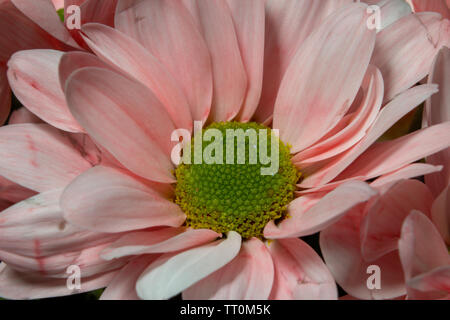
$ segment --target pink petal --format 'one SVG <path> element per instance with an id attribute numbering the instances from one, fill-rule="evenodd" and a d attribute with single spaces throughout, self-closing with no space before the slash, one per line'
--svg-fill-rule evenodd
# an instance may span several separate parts
<path id="1" fill-rule="evenodd" d="M 391 253 L 373 262 L 368 262 L 364 260 L 361 253 L 360 240 L 360 226 L 361 218 L 364 213 L 364 206 L 360 206 L 353 209 L 336 223 L 328 228 L 322 231 L 320 237 L 320 246 L 326 264 L 330 270 L 338 284 L 349 294 L 359 299 L 391 299 L 402 296 L 406 293 L 402 268 L 397 252 Z M 381 271 L 381 289 L 376 289 L 370 290 L 367 285 L 367 281 L 371 275 L 368 271 L 368 267 L 373 265 L 379 266 Z"/>
<path id="2" fill-rule="evenodd" d="M 0 199 L 8 201 L 12 203 L 19 202 L 35 195 L 36 195 L 36 192 L 32 191 L 4 178 L 4 177 L 0 176 Z"/>
<path id="3" fill-rule="evenodd" d="M 234 118 L 238 113 L 244 101 L 248 86 L 247 81 L 247 77 L 241 56 L 237 36 L 234 27 L 231 12 L 225 0 L 183 0 L 183 2 L 191 13 L 200 32 L 203 36 L 210 53 L 211 57 L 213 77 L 213 91 L 212 106 L 210 116 L 211 120 L 216 122 L 221 121 L 228 121 Z"/>
<path id="4" fill-rule="evenodd" d="M 282 221 L 279 225 L 275 225 L 274 222 L 270 222 L 266 227 L 264 231 L 264 236 L 269 239 L 306 236 L 313 234 L 325 228 L 335 222 L 340 218 L 349 210 L 373 197 L 377 192 L 364 182 L 356 181 L 350 181 L 340 186 L 326 195 L 311 208 L 305 208 L 304 202 L 301 197 L 291 202 L 288 208 L 288 213 L 290 217 Z"/>
<path id="5" fill-rule="evenodd" d="M 15 53 L 8 62 L 8 79 L 14 93 L 24 106 L 39 117 L 53 126 L 66 131 L 73 132 L 79 132 L 83 131 L 70 112 L 67 106 L 64 95 L 59 84 L 58 73 L 58 65 L 63 53 L 59 51 L 47 50 L 28 50 Z"/>
<path id="6" fill-rule="evenodd" d="M 117 4 L 118 0 L 85 0 L 81 5 L 81 16 L 82 24 L 92 22 L 99 23 L 110 26 L 114 26 L 114 19 L 115 11 Z"/>
<path id="7" fill-rule="evenodd" d="M 189 103 L 193 119 L 199 121 L 205 121 L 210 112 L 212 97 L 212 70 L 208 48 L 193 19 L 189 12 L 183 5 L 181 1 L 163 1 L 159 0 L 151 1 L 128 0 L 119 2 L 115 19 L 116 28 L 136 40 L 141 44 L 165 66 L 181 87 Z M 139 24 L 134 22 L 139 18 Z"/>
<path id="8" fill-rule="evenodd" d="M 6 178 L 32 190 L 40 192 L 57 188 L 64 187 L 74 178 L 91 167 L 90 163 L 84 159 L 82 155 L 73 145 L 71 138 L 62 132 L 46 124 L 22 124 L 6 126 L 0 128 L 0 174 Z"/>
<path id="9" fill-rule="evenodd" d="M 268 246 L 274 262 L 275 270 L 275 277 L 270 299 L 277 300 L 326 300 L 337 299 L 337 289 L 336 284 L 330 272 L 322 260 L 313 249 L 300 239 L 293 238 L 274 241 Z"/>
<path id="10" fill-rule="evenodd" d="M 136 291 L 136 283 L 139 277 L 142 273 L 159 255 L 146 255 L 135 258 L 131 261 L 117 273 L 112 281 L 108 285 L 101 296 L 99 300 L 139 300 Z"/>
<path id="11" fill-rule="evenodd" d="M 373 123 L 380 109 L 383 98 L 384 87 L 382 77 L 380 72 L 376 67 L 369 66 L 362 88 L 364 93 L 364 98 L 359 107 L 351 117 L 350 123 L 335 134 L 300 153 L 293 157 L 294 162 L 300 161 L 304 163 L 310 163 L 330 158 L 350 148 L 364 137 L 368 129 Z"/>
<path id="12" fill-rule="evenodd" d="M 6 121 L 9 115 L 11 107 L 11 94 L 5 70 L 2 68 L 0 68 L 0 126 L 4 124 Z"/>
<path id="13" fill-rule="evenodd" d="M 367 20 L 366 6 L 362 4 L 356 4 L 340 10 L 331 16 L 305 41 L 296 54 L 281 84 L 275 106 L 273 126 L 280 129 L 280 135 L 282 140 L 292 145 L 292 152 L 298 152 L 310 146 L 324 136 L 328 130 L 337 124 L 350 107 L 357 94 L 370 60 L 375 41 L 375 31 L 368 28 L 366 24 Z M 347 42 L 350 37 L 352 42 Z"/>
<path id="14" fill-rule="evenodd" d="M 235 232 L 231 231 L 227 235 L 226 239 L 213 242 L 213 243 L 186 251 L 177 255 L 168 254 L 164 255 L 159 258 L 147 268 L 138 280 L 136 286 L 138 296 L 143 299 L 154 300 L 168 299 L 180 293 L 194 284 L 223 267 L 234 259 L 239 253 L 241 246 L 241 236 Z"/>
<path id="15" fill-rule="evenodd" d="M 73 73 L 79 69 L 86 67 L 96 67 L 108 69 L 112 70 L 113 68 L 102 61 L 96 56 L 92 54 L 84 52 L 76 51 L 71 51 L 63 54 L 60 61 L 59 66 L 59 79 L 62 90 L 64 91 L 66 87 L 66 83 L 69 78 Z"/>
<path id="16" fill-rule="evenodd" d="M 431 97 L 426 104 L 424 113 L 426 118 L 426 122 L 428 126 L 445 122 L 450 120 L 450 49 L 444 47 L 439 53 L 434 62 L 431 74 L 429 75 L 428 82 L 431 83 L 437 83 L 439 86 L 439 92 Z M 425 176 L 426 183 L 430 188 L 436 197 L 450 184 L 450 147 L 440 152 L 427 158 L 427 163 L 435 165 L 443 165 L 444 169 L 442 173 Z"/>
<path id="17" fill-rule="evenodd" d="M 229 263 L 222 268 L 196 283 L 183 292 L 183 299 L 188 300 L 266 300 L 271 292 L 274 276 L 274 268 L 270 252 L 266 247 L 263 242 L 255 238 L 253 238 L 244 242 L 238 255 Z"/>
<path id="18" fill-rule="evenodd" d="M 356 176 L 363 176 L 370 179 L 398 169 L 418 160 L 447 148 L 450 146 L 450 141 L 448 138 L 450 135 L 450 122 L 446 122 L 441 124 L 426 128 L 394 140 L 379 143 L 375 144 L 366 151 L 341 174 L 337 179 L 345 179 Z"/>
<path id="19" fill-rule="evenodd" d="M 74 180 L 65 190 L 61 198 L 61 205 L 63 209 L 65 219 L 75 225 L 91 230 L 114 233 L 157 226 L 168 226 L 179 227 L 184 221 L 186 217 L 177 205 L 164 197 L 156 188 L 161 188 L 153 183 L 134 177 L 123 170 L 101 166 L 97 166 L 89 170 Z"/>
<path id="20" fill-rule="evenodd" d="M 108 234 L 94 233 L 80 229 L 67 223 L 63 218 L 63 214 L 59 205 L 62 189 L 56 189 L 56 190 L 45 192 L 11 206 L 0 214 L 0 250 L 13 252 L 17 254 L 38 258 L 42 257 L 66 252 L 79 250 L 114 240 L 117 236 L 113 236 Z"/>
<path id="21" fill-rule="evenodd" d="M 411 14 L 411 6 L 404 0 L 377 0 L 372 4 L 379 6 L 380 10 L 380 18 L 381 30 L 387 27 L 393 23 L 407 15 Z M 364 2 L 369 3 L 369 0 Z"/>
<path id="22" fill-rule="evenodd" d="M 94 140 L 104 147 L 126 167 L 135 173 L 151 180 L 170 183 L 174 181 L 171 171 L 173 167 L 170 159 L 171 143 L 170 139 L 175 127 L 163 106 L 147 88 L 118 74 L 108 70 L 90 67 L 81 69 L 73 74 L 68 81 L 66 88 L 67 101 L 74 116 L 82 125 Z"/>
<path id="23" fill-rule="evenodd" d="M 153 253 L 162 253 L 180 251 L 210 242 L 220 237 L 221 235 L 211 230 L 200 230 L 181 228 L 164 228 L 164 229 L 153 231 L 146 231 L 130 233 L 126 234 L 114 243 L 102 253 L 102 258 L 109 260 L 119 258 L 124 256 L 148 254 Z"/>
<path id="24" fill-rule="evenodd" d="M 332 159 L 322 168 L 311 174 L 304 179 L 300 185 L 302 188 L 311 188 L 320 186 L 329 182 L 335 178 L 368 148 L 386 131 L 400 119 L 438 90 L 435 85 L 421 85 L 413 88 L 398 96 L 381 110 L 374 124 L 369 130 L 364 138 L 356 145 L 352 148 L 338 156 Z"/>
<path id="25" fill-rule="evenodd" d="M 435 166 L 427 164 L 421 163 L 414 163 L 409 165 L 408 165 L 399 169 L 395 171 L 384 175 L 380 177 L 370 184 L 373 188 L 380 188 L 393 183 L 400 180 L 404 180 L 418 177 L 432 173 L 436 172 L 440 172 L 442 170 L 442 166 Z"/>
<path id="26" fill-rule="evenodd" d="M 450 184 L 438 197 L 434 202 L 432 208 L 432 213 L 431 217 L 433 222 L 438 229 L 445 242 L 450 246 Z"/>
<path id="27" fill-rule="evenodd" d="M 308 0 L 290 1 L 268 0 L 265 3 L 266 18 L 265 25 L 264 76 L 262 94 L 260 104 L 255 115 L 257 122 L 264 122 L 272 116 L 276 98 L 280 84 L 287 69 L 298 49 L 305 40 L 317 27 L 321 25 L 327 16 L 345 5 L 352 3 L 352 0 L 328 0 L 312 1 Z"/>
<path id="28" fill-rule="evenodd" d="M 374 52 L 372 59 L 371 64 L 376 65 L 382 72 L 385 84 L 385 101 L 389 101 L 397 95 L 415 84 L 425 77 L 429 72 L 434 57 L 445 42 L 450 41 L 450 37 L 445 35 L 445 29 L 450 30 L 450 24 L 441 20 L 438 15 L 429 13 L 423 14 L 415 14 L 409 15 L 399 20 L 382 31 L 378 34 Z"/>
<path id="29" fill-rule="evenodd" d="M 439 13 L 444 17 L 442 18 L 450 19 L 450 9 L 449 2 L 444 2 L 447 0 L 410 0 L 413 6 L 415 12 L 435 12 Z"/>
<path id="30" fill-rule="evenodd" d="M 263 76 L 265 33 L 265 2 L 260 0 L 241 1 L 239 0 L 226 0 L 229 6 L 231 11 L 242 58 L 248 77 L 248 89 L 244 103 L 238 117 L 239 121 L 244 122 L 248 122 L 252 117 L 258 105 L 261 96 Z"/>
<path id="31" fill-rule="evenodd" d="M 426 299 L 435 300 L 441 299 L 444 300 L 450 300 L 450 265 L 447 266 L 439 267 L 427 273 L 418 276 L 408 282 L 409 289 L 408 292 L 408 299 L 411 300 L 428 300 Z"/>
<path id="32" fill-rule="evenodd" d="M 91 291 L 107 286 L 113 278 L 117 271 L 112 271 L 97 275 L 87 278 L 83 278 L 82 283 L 81 290 L 70 290 L 67 286 L 67 278 L 52 278 L 38 277 L 28 274 L 15 271 L 4 263 L 0 263 L 0 296 L 10 299 L 16 299 L 20 300 L 27 299 L 37 299 L 62 296 Z"/>
<path id="33" fill-rule="evenodd" d="M 70 34 L 61 21 L 51 0 L 35 0 L 30 2 L 29 0 L 11 0 L 12 3 L 26 16 L 55 38 L 66 44 L 78 49 L 80 48 L 74 39 L 70 35 Z"/>
<path id="34" fill-rule="evenodd" d="M 176 81 L 163 65 L 153 56 L 149 53 L 138 43 L 124 34 L 112 28 L 99 24 L 88 24 L 83 26 L 82 30 L 84 39 L 89 46 L 101 59 L 137 79 L 148 87 L 165 107 L 177 127 L 189 130 L 192 128 L 192 120 L 188 103 L 184 94 L 181 88 Z"/>
<path id="35" fill-rule="evenodd" d="M 404 219 L 409 215 L 412 210 L 417 210 L 422 212 L 429 216 L 431 212 L 431 207 L 433 200 L 433 196 L 427 187 L 422 183 L 416 180 L 404 180 L 395 184 L 378 197 L 370 206 L 362 221 L 361 230 L 361 243 L 362 253 L 366 261 L 373 261 L 389 253 L 398 249 L 398 241 Z"/>

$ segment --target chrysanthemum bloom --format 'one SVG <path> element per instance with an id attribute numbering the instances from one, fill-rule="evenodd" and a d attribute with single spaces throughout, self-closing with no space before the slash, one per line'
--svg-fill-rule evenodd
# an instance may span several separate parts
<path id="1" fill-rule="evenodd" d="M 82 28 L 83 38 L 96 55 L 42 50 L 23 51 L 15 54 L 9 62 L 8 78 L 15 93 L 25 106 L 40 104 L 39 115 L 50 124 L 10 126 L 0 129 L 0 175 L 41 193 L 24 205 L 40 208 L 42 215 L 60 205 L 70 228 L 83 228 L 117 240 L 99 254 L 107 261 L 124 263 L 122 259 L 132 259 L 115 277 L 103 295 L 103 299 L 156 299 L 169 298 L 181 292 L 186 299 L 207 298 L 262 299 L 337 298 L 336 285 L 327 268 L 315 251 L 297 237 L 313 234 L 330 225 L 350 209 L 377 195 L 364 181 L 391 172 L 449 146 L 450 123 L 432 126 L 388 144 L 372 146 L 378 137 L 399 119 L 438 90 L 433 84 L 408 89 L 428 74 L 433 56 L 448 38 L 441 36 L 441 20 L 427 15 L 407 16 L 380 32 L 368 27 L 369 13 L 365 4 L 347 4 L 353 1 L 220 1 L 162 1 L 119 1 L 115 18 L 115 29 L 100 24 L 87 24 Z M 221 131 L 233 128 L 267 130 L 267 134 L 280 144 L 280 170 L 274 176 L 261 176 L 262 165 L 245 164 L 228 166 L 201 164 L 173 166 L 171 156 L 175 143 L 171 138 L 176 129 L 192 130 L 194 119 Z M 33 297 L 22 287 L 29 283 L 19 271 L 10 276 L 21 264 L 2 253 L 0 258 L 6 262 L 1 273 L 0 294 L 11 297 Z M 17 240 L 19 236 L 7 221 L 20 215 L 24 227 L 33 228 L 33 221 L 27 221 L 20 203 L 2 213 L 6 241 Z M 86 147 L 73 142 L 73 136 L 51 127 L 62 129 L 77 128 L 82 141 L 95 141 L 96 161 L 86 163 Z M 45 234 L 29 236 L 44 243 L 70 246 L 78 237 L 67 237 L 53 228 L 48 242 Z M 29 250 L 20 253 L 40 262 L 41 272 L 54 267 L 53 261 Z M 46 285 L 47 294 L 61 294 L 61 287 Z M 58 182 L 63 191 L 48 191 L 48 182 Z M 412 60 L 411 45 L 422 49 Z M 279 129 L 279 139 L 270 129 Z M 369 156 L 373 161 L 359 161 Z"/>
<path id="2" fill-rule="evenodd" d="M 77 29 L 68 29 L 57 14 L 57 9 L 61 10 L 65 6 L 78 5 L 80 9 L 81 24 L 89 22 L 95 22 L 112 25 L 117 0 L 42 0 L 38 1 L 22 0 L 0 0 L 0 125 L 4 124 L 8 117 L 10 111 L 11 101 L 10 89 L 6 77 L 6 63 L 13 53 L 22 50 L 44 48 L 69 51 L 78 49 L 82 50 L 87 47 L 82 40 Z M 34 112 L 33 106 L 29 109 Z"/>
<path id="3" fill-rule="evenodd" d="M 450 260 L 445 243 L 450 246 L 450 193 L 449 189 L 450 149 L 448 148 L 427 158 L 427 164 L 413 164 L 400 169 L 394 173 L 381 177 L 372 183 L 372 187 L 380 190 L 380 195 L 366 204 L 354 209 L 337 223 L 323 231 L 321 235 L 321 246 L 324 257 L 336 280 L 350 295 L 361 299 L 378 298 L 395 298 L 407 294 L 408 299 L 442 298 L 450 296 Z M 444 47 L 436 58 L 427 82 L 439 84 L 440 90 L 438 94 L 434 95 L 427 101 L 424 113 L 424 127 L 448 122 L 450 118 L 450 50 Z M 371 265 L 379 266 L 381 270 L 381 288 L 377 290 L 370 290 L 363 281 L 367 276 L 366 268 Z M 396 180 L 413 176 L 415 171 L 425 174 L 426 185 L 418 181 L 411 180 L 395 183 Z"/>

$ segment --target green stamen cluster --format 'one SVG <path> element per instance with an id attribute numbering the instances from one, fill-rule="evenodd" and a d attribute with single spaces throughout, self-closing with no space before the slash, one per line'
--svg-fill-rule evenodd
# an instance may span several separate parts
<path id="1" fill-rule="evenodd" d="M 196 137 L 191 141 L 192 149 L 192 164 L 181 164 L 176 170 L 177 184 L 175 190 L 175 202 L 180 206 L 187 216 L 186 225 L 195 229 L 210 229 L 220 233 L 231 231 L 236 231 L 245 239 L 253 237 L 263 238 L 263 229 L 269 221 L 282 219 L 286 217 L 286 207 L 294 198 L 295 187 L 300 177 L 300 173 L 290 161 L 290 149 L 277 138 L 279 154 L 279 168 L 277 173 L 273 175 L 261 175 L 261 168 L 266 168 L 270 165 L 262 165 L 258 160 L 256 165 L 249 162 L 249 147 L 254 148 L 259 152 L 259 134 L 258 137 L 258 145 L 251 145 L 248 136 L 245 140 L 245 164 L 238 164 L 237 157 L 237 138 L 235 145 L 234 164 L 226 164 L 226 147 L 224 142 L 223 151 L 223 164 L 194 164 L 194 144 Z M 254 123 L 223 122 L 213 124 L 203 130 L 216 129 L 221 131 L 225 140 L 227 129 L 252 129 L 259 133 L 263 128 L 267 133 L 267 151 L 270 157 L 271 151 L 271 139 L 273 132 L 267 127 Z M 202 151 L 214 141 L 202 141 Z"/>

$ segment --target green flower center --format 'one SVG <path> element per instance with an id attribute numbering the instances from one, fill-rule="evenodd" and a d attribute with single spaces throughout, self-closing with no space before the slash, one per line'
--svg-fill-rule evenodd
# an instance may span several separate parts
<path id="1" fill-rule="evenodd" d="M 288 146 L 281 142 L 271 129 L 262 125 L 253 123 L 223 122 L 213 124 L 201 131 L 201 136 L 197 133 L 191 141 L 191 152 L 186 161 L 177 167 L 175 174 L 177 179 L 175 191 L 175 201 L 187 215 L 186 226 L 196 229 L 210 229 L 220 233 L 225 233 L 229 231 L 236 231 L 245 239 L 256 237 L 263 239 L 263 229 L 269 221 L 284 219 L 287 214 L 286 206 L 294 199 L 295 188 L 301 174 L 292 163 L 290 159 L 290 151 Z M 204 161 L 199 161 L 202 155 Z"/>

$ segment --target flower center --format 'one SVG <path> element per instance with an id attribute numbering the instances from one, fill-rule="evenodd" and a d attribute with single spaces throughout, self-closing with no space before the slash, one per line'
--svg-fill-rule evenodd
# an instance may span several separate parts
<path id="1" fill-rule="evenodd" d="M 295 186 L 300 177 L 300 173 L 290 160 L 290 152 L 289 147 L 279 140 L 272 129 L 259 124 L 253 123 L 222 122 L 215 123 L 204 129 L 192 139 L 190 161 L 179 165 L 175 173 L 177 180 L 175 191 L 175 201 L 182 209 L 186 215 L 186 226 L 196 229 L 210 229 L 220 233 L 231 231 L 237 232 L 245 239 L 253 237 L 263 238 L 263 229 L 269 221 L 284 219 L 287 214 L 286 206 L 294 199 Z M 199 153 L 202 157 L 203 161 L 199 161 Z"/>

